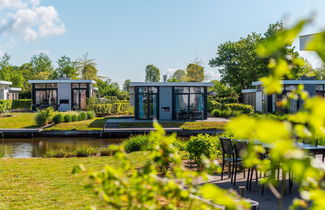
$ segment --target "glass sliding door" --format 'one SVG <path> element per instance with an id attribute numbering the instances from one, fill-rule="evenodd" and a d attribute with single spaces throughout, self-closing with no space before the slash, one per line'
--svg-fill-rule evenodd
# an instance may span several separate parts
<path id="1" fill-rule="evenodd" d="M 176 119 L 181 120 L 192 119 L 196 120 L 197 119 L 202 119 L 204 118 L 205 106 L 204 94 L 205 91 L 203 87 L 175 87 L 175 93 L 174 91 L 175 97 L 175 115 Z"/>
<path id="2" fill-rule="evenodd" d="M 157 118 L 158 114 L 158 89 L 155 87 L 140 87 L 139 86 L 137 95 L 138 105 L 137 103 L 138 109 L 138 119 L 142 119 L 143 120 L 148 119 L 152 119 Z"/>
<path id="3" fill-rule="evenodd" d="M 86 110 L 87 108 L 87 94 L 85 89 L 81 90 L 80 91 L 80 109 L 82 110 Z"/>
<path id="4" fill-rule="evenodd" d="M 48 83 L 44 84 L 35 84 L 33 90 L 32 95 L 34 103 L 35 106 L 41 108 L 51 106 L 56 108 L 56 107 L 58 103 L 57 98 L 57 84 L 53 83 Z"/>
<path id="5" fill-rule="evenodd" d="M 79 90 L 73 90 L 73 109 L 75 110 L 79 110 L 80 108 L 80 102 L 79 104 L 80 100 L 80 97 Z"/>
<path id="6" fill-rule="evenodd" d="M 87 84 L 80 84 L 74 83 L 76 84 L 72 84 L 72 104 L 72 108 L 75 110 L 86 110 L 87 108 L 87 103 L 88 91 Z"/>
<path id="7" fill-rule="evenodd" d="M 152 94 L 150 95 L 149 96 L 149 110 L 148 114 L 150 119 L 152 119 L 157 117 L 157 95 L 153 94 Z"/>

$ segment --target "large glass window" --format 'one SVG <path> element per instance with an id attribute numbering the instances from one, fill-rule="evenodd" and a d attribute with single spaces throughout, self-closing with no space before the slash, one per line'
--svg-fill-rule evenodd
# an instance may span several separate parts
<path id="1" fill-rule="evenodd" d="M 156 87 L 140 87 L 139 86 L 137 95 L 138 99 L 138 118 L 141 119 L 150 119 L 157 118 L 158 114 L 158 88 Z"/>
<path id="2" fill-rule="evenodd" d="M 35 84 L 35 90 L 34 88 L 35 94 L 35 104 L 38 105 L 48 105 L 52 106 L 57 104 L 57 84 L 51 83 L 47 84 Z"/>
<path id="3" fill-rule="evenodd" d="M 72 85 L 72 89 L 73 97 L 72 95 L 73 101 L 72 106 L 74 110 L 85 110 L 87 107 L 87 98 L 88 84 L 84 83 L 73 83 Z"/>
<path id="4" fill-rule="evenodd" d="M 175 87 L 175 98 L 176 118 L 180 120 L 185 119 L 203 119 L 204 117 L 204 109 L 205 105 L 204 98 L 204 93 L 205 91 L 203 87 Z"/>
<path id="5" fill-rule="evenodd" d="M 324 85 L 316 85 L 316 95 L 323 97 L 325 96 L 325 89 Z"/>

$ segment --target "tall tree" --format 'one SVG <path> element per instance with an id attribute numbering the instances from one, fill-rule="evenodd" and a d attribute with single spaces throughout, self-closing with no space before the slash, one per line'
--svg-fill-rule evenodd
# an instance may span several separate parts
<path id="1" fill-rule="evenodd" d="M 12 66 L 10 63 L 10 59 L 11 59 L 10 55 L 6 54 L 4 54 L 0 59 L 0 80 L 3 80 L 12 82 L 12 86 L 22 88 L 24 87 L 24 80 L 25 80 L 21 72 L 19 71 L 19 67 L 16 66 Z"/>
<path id="2" fill-rule="evenodd" d="M 216 57 L 211 59 L 209 63 L 210 67 L 217 67 L 223 82 L 234 88 L 238 94 L 241 94 L 241 90 L 252 87 L 251 83 L 258 80 L 260 78 L 266 76 L 270 73 L 268 68 L 269 58 L 262 58 L 257 55 L 256 49 L 259 44 L 271 38 L 275 34 L 284 30 L 285 29 L 282 22 L 278 22 L 274 24 L 270 24 L 266 32 L 263 34 L 252 33 L 243 38 L 238 41 L 233 42 L 229 41 L 219 45 L 217 48 L 217 53 Z M 300 55 L 296 52 L 294 47 L 290 45 L 287 45 L 282 48 L 280 52 L 286 55 L 291 55 L 287 56 L 289 65 L 291 61 L 289 57 L 297 58 Z M 291 78 L 297 78 L 303 75 L 308 71 L 308 67 L 301 67 L 299 68 L 295 67 Z"/>
<path id="3" fill-rule="evenodd" d="M 192 63 L 188 65 L 186 69 L 186 77 L 188 82 L 201 82 L 205 79 L 204 68 L 204 67 L 196 63 Z"/>
<path id="4" fill-rule="evenodd" d="M 64 55 L 60 58 L 59 58 L 57 62 L 58 66 L 56 70 L 57 76 L 58 78 L 66 76 L 67 78 L 76 79 L 79 77 L 78 68 L 79 63 L 76 61 L 72 61 L 71 58 L 68 57 Z"/>
<path id="5" fill-rule="evenodd" d="M 170 82 L 185 82 L 186 80 L 186 71 L 185 71 L 181 69 L 180 69 L 176 71 L 175 71 L 172 76 L 167 80 Z"/>
<path id="6" fill-rule="evenodd" d="M 147 65 L 146 68 L 146 74 L 145 81 L 148 82 L 159 82 L 160 80 L 160 72 L 159 68 L 158 68 L 155 66 L 151 64 L 152 65 Z"/>
<path id="7" fill-rule="evenodd" d="M 99 79 L 96 82 L 100 96 L 104 97 L 105 96 L 118 96 L 120 92 L 119 86 L 117 82 L 112 82 L 112 80 L 108 78 L 104 81 Z"/>
<path id="8" fill-rule="evenodd" d="M 123 90 L 127 92 L 129 92 L 129 88 L 131 80 L 129 79 L 125 80 L 125 81 L 123 85 Z"/>
<path id="9" fill-rule="evenodd" d="M 41 54 L 35 55 L 31 58 L 30 65 L 31 63 L 32 77 L 34 79 L 40 79 L 44 80 L 49 79 L 51 78 L 54 72 L 54 67 L 53 67 L 51 59 L 45 54 L 43 53 L 39 53 Z"/>
<path id="10" fill-rule="evenodd" d="M 325 80 L 325 64 L 321 64 L 323 65 L 319 68 L 317 68 L 316 67 L 315 72 L 316 79 L 321 80 Z"/>
<path id="11" fill-rule="evenodd" d="M 97 75 L 98 71 L 96 66 L 95 59 L 92 59 L 88 58 L 88 53 L 87 53 L 80 59 L 79 64 L 79 69 L 81 73 L 81 77 L 82 79 L 95 80 L 98 78 Z"/>

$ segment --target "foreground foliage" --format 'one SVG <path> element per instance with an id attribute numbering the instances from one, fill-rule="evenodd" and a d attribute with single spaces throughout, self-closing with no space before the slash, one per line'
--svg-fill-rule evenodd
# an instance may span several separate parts
<path id="1" fill-rule="evenodd" d="M 189 170 L 184 167 L 178 150 L 174 145 L 176 140 L 175 135 L 166 136 L 162 127 L 155 123 L 156 132 L 149 133 L 148 144 L 152 151 L 148 158 L 149 158 L 143 168 L 135 168 L 130 164 L 130 160 L 126 155 L 121 146 L 120 151 L 115 153 L 115 159 L 122 161 L 122 167 L 117 168 L 110 165 L 105 166 L 101 171 L 90 172 L 90 177 L 93 181 L 91 185 L 100 198 L 107 203 L 108 206 L 119 209 L 121 208 L 132 209 L 176 209 L 181 207 L 181 203 L 190 201 L 197 198 L 193 195 L 199 195 L 213 200 L 220 205 L 224 205 L 230 209 L 234 209 L 238 207 L 247 207 L 246 202 L 240 200 L 240 198 L 235 194 L 219 188 L 214 185 L 205 185 L 202 187 L 195 187 L 194 180 L 200 177 L 206 178 L 206 171 L 204 170 L 198 172 Z M 216 170 L 216 165 L 206 159 L 203 162 L 207 169 Z M 74 168 L 75 173 L 81 170 L 85 170 L 84 166 L 80 165 Z M 200 204 L 199 208 L 210 208 L 208 204 Z"/>
<path id="2" fill-rule="evenodd" d="M 324 98 L 316 97 L 309 98 L 308 93 L 304 91 L 304 86 L 298 86 L 295 90 L 287 94 L 282 100 L 280 105 L 284 108 L 290 105 L 290 100 L 304 100 L 304 108 L 297 113 L 287 117 L 287 121 L 280 121 L 268 118 L 260 119 L 247 116 L 241 116 L 232 120 L 227 124 L 227 128 L 239 139 L 258 139 L 263 143 L 268 144 L 270 149 L 270 157 L 266 159 L 260 159 L 261 155 L 266 153 L 265 149 L 260 145 L 251 145 L 249 150 L 246 155 L 245 164 L 248 167 L 255 167 L 264 172 L 272 172 L 264 180 L 271 188 L 278 199 L 282 199 L 282 192 L 277 192 L 273 186 L 276 182 L 275 178 L 275 171 L 279 166 L 284 174 L 289 172 L 293 173 L 294 180 L 299 186 L 301 198 L 293 200 L 293 207 L 298 207 L 314 209 L 323 209 L 325 205 L 324 197 L 325 193 L 323 183 L 325 172 L 321 166 L 314 158 L 309 156 L 295 144 L 296 139 L 305 140 L 316 140 L 325 136 L 325 102 Z M 309 23 L 309 20 L 302 20 L 289 30 L 280 31 L 257 47 L 257 53 L 262 57 L 269 58 L 269 66 L 272 70 L 272 74 L 266 77 L 261 78 L 263 85 L 264 94 L 279 94 L 283 92 L 282 78 L 294 78 L 294 70 L 305 65 L 304 61 L 296 57 L 291 57 L 282 51 L 283 47 L 290 45 L 306 24 Z M 321 59 L 325 62 L 325 33 L 323 32 L 315 36 L 307 46 L 311 50 L 316 51 Z M 282 209 L 281 204 L 278 209 Z"/>

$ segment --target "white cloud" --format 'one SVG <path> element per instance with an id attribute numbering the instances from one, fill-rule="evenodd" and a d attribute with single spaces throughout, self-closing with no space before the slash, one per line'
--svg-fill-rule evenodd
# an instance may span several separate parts
<path id="1" fill-rule="evenodd" d="M 61 20 L 57 11 L 53 6 L 40 6 L 40 0 L 30 0 L 28 3 L 21 0 L 13 0 L 17 3 L 14 5 L 9 5 L 5 7 L 12 9 L 0 20 L 0 34 L 6 35 L 9 37 L 15 36 L 16 38 L 25 40 L 26 41 L 31 41 L 39 38 L 62 34 L 65 32 L 65 28 L 64 24 Z M 10 0 L 0 0 L 5 2 Z M 26 5 L 25 7 L 18 5 Z"/>
<path id="2" fill-rule="evenodd" d="M 21 9 L 26 7 L 28 5 L 20 0 L 0 0 L 0 9 Z"/>

